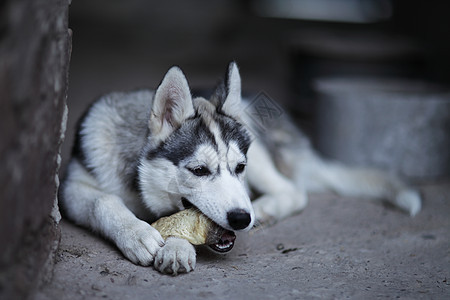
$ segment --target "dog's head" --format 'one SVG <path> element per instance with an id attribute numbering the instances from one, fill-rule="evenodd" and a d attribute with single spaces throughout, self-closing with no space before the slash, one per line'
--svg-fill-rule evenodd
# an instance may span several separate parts
<path id="1" fill-rule="evenodd" d="M 192 98 L 186 78 L 178 67 L 171 68 L 156 91 L 154 97 L 148 123 L 149 132 L 147 144 L 142 154 L 139 170 L 139 182 L 143 199 L 150 210 L 159 216 L 188 207 L 194 206 L 223 228 L 230 230 L 249 230 L 254 224 L 254 212 L 246 189 L 244 176 L 246 171 L 247 151 L 250 145 L 250 136 L 240 121 L 241 103 L 241 82 L 237 64 L 231 63 L 228 68 L 225 79 L 217 88 L 210 100 L 202 98 Z"/>

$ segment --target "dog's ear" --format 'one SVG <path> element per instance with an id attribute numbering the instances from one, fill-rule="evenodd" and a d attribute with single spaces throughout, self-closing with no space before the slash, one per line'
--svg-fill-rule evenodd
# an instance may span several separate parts
<path id="1" fill-rule="evenodd" d="M 218 111 L 236 119 L 240 119 L 240 113 L 242 109 L 241 104 L 241 80 L 238 68 L 236 62 L 231 62 L 228 67 L 224 81 L 219 84 L 216 89 L 211 99 L 212 103 L 216 105 Z"/>
<path id="2" fill-rule="evenodd" d="M 195 114 L 191 95 L 187 80 L 180 68 L 176 67 L 172 67 L 167 73 L 156 91 L 154 97 L 148 126 L 152 135 L 160 140 L 164 140 L 188 118 L 194 116 Z"/>

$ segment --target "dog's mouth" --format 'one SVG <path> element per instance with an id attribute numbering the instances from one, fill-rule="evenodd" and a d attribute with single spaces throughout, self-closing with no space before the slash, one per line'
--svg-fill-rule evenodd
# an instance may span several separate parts
<path id="1" fill-rule="evenodd" d="M 211 229 L 208 234 L 206 243 L 210 248 L 216 252 L 220 253 L 224 253 L 229 252 L 233 248 L 236 237 L 235 233 L 222 227 L 213 221 L 215 225 Z M 190 201 L 183 197 L 181 200 L 183 205 L 185 209 L 194 208 L 199 209 L 194 205 Z"/>
<path id="2" fill-rule="evenodd" d="M 235 233 L 231 231 L 224 229 L 223 228 L 219 226 L 219 229 L 224 230 L 218 234 L 215 238 L 216 242 L 207 245 L 213 250 L 220 253 L 224 253 L 229 252 L 233 248 L 236 237 Z"/>

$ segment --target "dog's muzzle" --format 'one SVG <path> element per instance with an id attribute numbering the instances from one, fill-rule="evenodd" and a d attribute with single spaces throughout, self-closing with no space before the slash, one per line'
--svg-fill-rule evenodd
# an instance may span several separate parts
<path id="1" fill-rule="evenodd" d="M 218 241 L 210 244 L 208 242 L 208 246 L 213 250 L 220 253 L 224 253 L 228 252 L 233 248 L 236 237 L 235 233 L 234 232 L 221 228 L 224 230 L 223 232 L 218 239 Z"/>

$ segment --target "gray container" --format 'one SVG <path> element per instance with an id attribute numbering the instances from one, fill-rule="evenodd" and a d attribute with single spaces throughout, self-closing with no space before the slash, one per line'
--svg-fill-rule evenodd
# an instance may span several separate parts
<path id="1" fill-rule="evenodd" d="M 441 177 L 446 177 L 450 175 L 450 91 L 423 82 L 397 79 L 324 78 L 316 81 L 315 88 L 318 94 L 317 113 L 317 149 L 327 157 L 354 165 L 372 166 L 388 170 L 413 179 L 429 179 Z"/>

